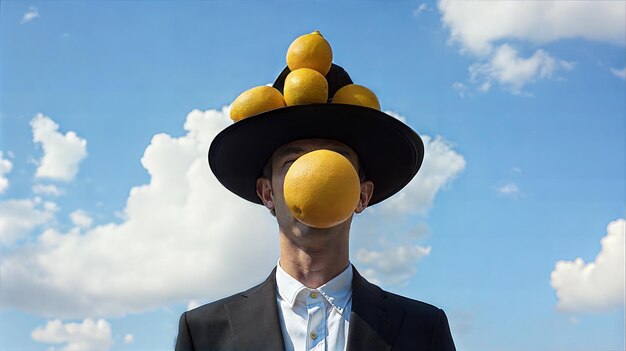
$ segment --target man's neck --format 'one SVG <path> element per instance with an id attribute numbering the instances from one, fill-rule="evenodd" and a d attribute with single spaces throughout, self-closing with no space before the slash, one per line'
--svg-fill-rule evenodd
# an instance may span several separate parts
<path id="1" fill-rule="evenodd" d="M 280 237 L 280 265 L 283 270 L 309 288 L 317 288 L 331 280 L 342 272 L 349 265 L 349 254 L 348 235 L 337 237 L 338 240 L 334 240 L 322 243 L 307 243 L 297 242 L 289 238 L 281 232 Z"/>

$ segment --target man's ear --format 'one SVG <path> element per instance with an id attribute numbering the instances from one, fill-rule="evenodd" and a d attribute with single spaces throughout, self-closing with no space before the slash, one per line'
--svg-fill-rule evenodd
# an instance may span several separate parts
<path id="1" fill-rule="evenodd" d="M 374 188 L 374 183 L 368 180 L 361 183 L 360 188 L 360 195 L 359 202 L 355 210 L 355 213 L 359 214 L 367 207 L 372 196 Z"/>
<path id="2" fill-rule="evenodd" d="M 273 199 L 273 194 L 271 185 L 271 181 L 266 177 L 262 177 L 257 179 L 256 184 L 256 191 L 257 195 L 261 200 L 266 207 L 273 213 L 275 206 Z"/>

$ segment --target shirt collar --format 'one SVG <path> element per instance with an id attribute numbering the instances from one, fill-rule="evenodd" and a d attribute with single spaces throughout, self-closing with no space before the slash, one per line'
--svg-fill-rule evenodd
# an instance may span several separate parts
<path id="1" fill-rule="evenodd" d="M 317 291 L 335 308 L 341 313 L 351 299 L 352 291 L 352 284 L 353 274 L 352 265 L 350 264 L 337 276 L 316 289 L 309 289 L 282 269 L 279 262 L 276 272 L 276 280 L 278 292 L 283 300 L 287 302 L 292 309 L 298 297 L 299 296 L 306 296 L 306 294 L 299 295 L 304 289 L 307 293 L 311 291 Z"/>

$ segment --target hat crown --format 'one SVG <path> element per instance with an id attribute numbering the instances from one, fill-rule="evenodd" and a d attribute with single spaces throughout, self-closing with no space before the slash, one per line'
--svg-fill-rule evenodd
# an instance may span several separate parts
<path id="1" fill-rule="evenodd" d="M 328 83 L 328 103 L 332 102 L 332 98 L 339 89 L 345 86 L 353 83 L 353 82 L 347 72 L 340 66 L 333 63 L 329 71 L 325 77 Z M 284 94 L 284 88 L 285 80 L 287 76 L 291 71 L 287 65 L 276 79 L 273 85 L 277 90 Z"/>

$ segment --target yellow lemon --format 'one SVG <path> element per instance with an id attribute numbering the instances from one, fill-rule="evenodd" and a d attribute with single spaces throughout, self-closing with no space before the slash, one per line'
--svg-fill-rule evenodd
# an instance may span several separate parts
<path id="1" fill-rule="evenodd" d="M 341 88 L 337 91 L 333 97 L 332 102 L 338 103 L 365 106 L 374 109 L 381 110 L 380 104 L 375 94 L 369 89 L 363 86 L 354 84 L 350 84 Z"/>
<path id="2" fill-rule="evenodd" d="M 306 68 L 302 68 L 293 71 L 288 74 L 285 80 L 283 92 L 285 101 L 288 106 L 316 103 L 326 103 L 328 99 L 328 83 L 325 77 L 320 73 L 312 69 Z"/>
<path id="3" fill-rule="evenodd" d="M 239 95 L 232 104 L 230 112 L 230 118 L 236 122 L 240 120 L 259 113 L 285 106 L 285 102 L 281 93 L 275 88 L 268 86 L 259 86 L 248 90 Z"/>
<path id="4" fill-rule="evenodd" d="M 290 167 L 285 176 L 283 189 L 286 204 L 294 217 L 306 225 L 316 228 L 330 228 L 346 221 L 352 214 L 356 208 L 360 197 L 360 181 L 356 170 L 347 158 L 337 152 L 321 149 L 305 154 L 298 158 Z"/>
<path id="5" fill-rule="evenodd" d="M 294 40 L 288 49 L 286 57 L 287 65 L 291 71 L 302 68 L 310 68 L 316 70 L 325 76 L 331 68 L 332 62 L 332 50 L 330 45 L 318 30 L 311 33 L 303 35 Z"/>

